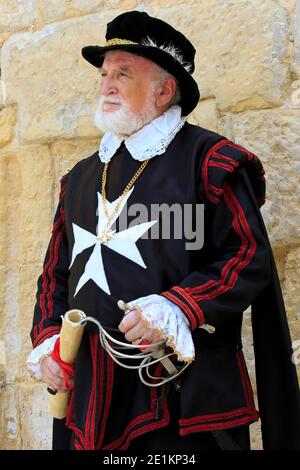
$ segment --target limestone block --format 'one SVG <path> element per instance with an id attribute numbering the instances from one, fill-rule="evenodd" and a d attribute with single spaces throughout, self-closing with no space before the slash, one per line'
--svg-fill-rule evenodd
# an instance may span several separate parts
<path id="1" fill-rule="evenodd" d="M 232 116 L 235 141 L 256 154 L 261 160 L 266 171 L 267 191 L 267 201 L 262 210 L 273 247 L 298 242 L 300 234 L 300 213 L 299 196 L 300 156 L 299 137 L 300 119 L 299 110 L 292 110 L 280 108 L 270 110 L 250 111 Z"/>
<path id="2" fill-rule="evenodd" d="M 218 120 L 216 104 L 214 99 L 207 99 L 205 100 L 201 100 L 193 112 L 189 116 L 188 120 L 191 124 L 195 124 L 202 127 L 213 131 L 218 132 Z"/>
<path id="3" fill-rule="evenodd" d="M 55 199 L 57 202 L 60 188 L 60 178 L 64 175 L 79 161 L 90 156 L 98 150 L 101 136 L 99 131 L 99 137 L 96 139 L 83 140 L 69 141 L 58 141 L 52 144 L 50 148 L 52 157 L 54 162 L 54 177 Z"/>
<path id="4" fill-rule="evenodd" d="M 106 9 L 112 10 L 120 8 L 122 9 L 122 12 L 129 11 L 135 8 L 138 2 L 137 0 L 110 0 L 109 4 L 104 0 L 90 0 L 87 2 L 83 0 L 72 0 L 66 2 L 66 16 L 70 16 L 75 14 L 80 15 L 94 13 L 98 11 L 102 11 Z"/>
<path id="5" fill-rule="evenodd" d="M 220 116 L 219 115 L 218 124 L 218 133 L 224 136 L 228 139 L 232 141 L 234 141 L 233 127 L 232 117 L 232 113 L 227 113 Z"/>
<path id="6" fill-rule="evenodd" d="M 37 280 L 42 270 L 42 266 L 38 265 L 29 265 L 27 266 L 23 266 L 19 268 L 19 300 L 18 304 L 20 321 L 18 327 L 18 331 L 20 335 L 21 345 L 21 350 L 18 359 L 18 370 L 17 372 L 18 380 L 31 381 L 29 372 L 26 366 L 26 361 L 32 350 L 32 345 L 30 337 L 30 333 L 32 326 L 32 322 L 35 302 L 36 300 Z"/>
<path id="7" fill-rule="evenodd" d="M 37 0 L 6 0 L 0 2 L 0 33 L 6 32 L 8 31 L 13 33 L 17 31 L 27 27 L 35 21 L 37 17 L 37 13 L 36 9 L 37 5 Z"/>
<path id="8" fill-rule="evenodd" d="M 6 355 L 5 342 L 3 339 L 0 339 L 0 383 L 2 387 L 5 379 L 6 358 Z M 0 269 L 0 280 L 1 278 L 1 267 Z"/>
<path id="9" fill-rule="evenodd" d="M 104 0 L 88 0 L 90 1 L 82 0 L 39 0 L 40 9 L 40 13 L 43 23 L 49 23 L 58 21 L 63 19 L 95 13 L 98 11 L 109 10 L 113 10 L 116 8 L 122 8 L 124 12 L 134 9 L 137 3 L 137 0 L 110 0 L 109 4 Z"/>
<path id="10" fill-rule="evenodd" d="M 6 373 L 5 378 L 7 382 L 14 382 L 19 371 L 19 367 L 18 363 L 22 348 L 21 339 L 18 296 L 19 290 L 19 266 L 11 265 L 5 270 L 4 281 L 4 288 L 3 311 L 1 312 L 2 320 L 2 330 L 3 338 L 6 355 Z"/>
<path id="11" fill-rule="evenodd" d="M 278 272 L 278 276 L 281 283 L 282 288 L 284 288 L 285 284 L 285 274 L 286 265 L 285 267 L 286 261 L 287 251 L 287 247 L 272 247 L 272 249 L 277 269 Z"/>
<path id="12" fill-rule="evenodd" d="M 177 4 L 167 9 L 162 8 L 157 12 L 158 16 L 172 24 L 185 34 L 192 42 L 197 50 L 196 57 L 196 72 L 195 77 L 199 85 L 203 98 L 215 96 L 218 109 L 223 112 L 228 111 L 242 111 L 249 108 L 263 108 L 282 103 L 282 87 L 287 81 L 288 64 L 287 59 L 288 31 L 288 15 L 285 9 L 269 0 L 262 2 L 258 0 L 242 0 L 235 2 L 213 0 L 209 2 L 201 0 L 190 5 L 184 4 Z"/>
<path id="13" fill-rule="evenodd" d="M 21 188 L 22 192 L 20 197 L 19 220 L 18 233 L 20 244 L 20 263 L 42 263 L 47 245 L 49 241 L 53 215 L 53 210 L 51 197 L 52 191 L 52 163 L 48 146 L 28 146 L 20 149 L 17 155 L 21 170 Z"/>
<path id="14" fill-rule="evenodd" d="M 293 18 L 293 28 L 294 48 L 293 69 L 294 72 L 298 79 L 299 77 L 300 79 L 300 0 L 297 0 L 296 5 L 295 12 Z"/>
<path id="15" fill-rule="evenodd" d="M 80 50 L 83 45 L 100 43 L 104 39 L 106 24 L 121 11 L 97 13 L 84 18 L 74 19 L 50 25 L 38 32 L 17 34 L 9 38 L 3 46 L 3 74 L 6 87 L 6 98 L 8 102 L 18 101 L 20 112 L 20 125 L 21 137 L 26 141 L 40 141 L 57 137 L 96 136 L 97 132 L 91 121 L 95 106 L 95 96 L 97 88 L 97 72 L 81 58 Z M 284 62 L 286 51 L 286 11 L 270 2 L 246 1 L 241 5 L 222 3 L 221 8 L 202 1 L 189 7 L 177 5 L 161 11 L 159 16 L 180 29 L 189 36 L 198 50 L 197 71 L 203 98 L 216 95 L 218 107 L 222 110 L 229 108 L 241 110 L 250 106 L 255 107 L 277 104 L 280 100 L 280 88 L 285 82 L 287 66 Z"/>
<path id="16" fill-rule="evenodd" d="M 10 33 L 8 32 L 4 32 L 6 33 L 0 33 L 0 46 L 1 48 L 3 44 L 7 39 L 10 35 Z M 0 101 L 1 103 L 1 99 Z"/>
<path id="17" fill-rule="evenodd" d="M 243 342 L 243 346 L 245 358 L 247 365 L 251 382 L 254 390 L 256 391 L 255 367 L 253 345 L 252 331 L 251 318 L 251 311 L 243 313 L 243 317 L 242 334 Z"/>
<path id="18" fill-rule="evenodd" d="M 6 108 L 0 108 L 0 148 L 3 147 L 12 141 L 14 133 L 14 128 L 16 120 L 16 111 L 14 107 L 10 107 Z"/>
<path id="19" fill-rule="evenodd" d="M 0 77 L 0 106 L 3 107 L 4 101 L 4 93 L 3 86 L 4 88 L 3 81 Z M 0 46 L 1 48 L 1 44 Z"/>
<path id="20" fill-rule="evenodd" d="M 287 312 L 293 349 L 293 361 L 295 364 L 297 369 L 299 384 L 300 382 L 300 305 L 299 282 L 300 249 L 300 246 L 293 247 L 290 248 L 287 256 L 286 263 L 285 278 L 286 276 L 286 284 L 285 304 Z"/>
<path id="21" fill-rule="evenodd" d="M 66 11 L 67 5 L 71 2 L 67 0 L 39 0 L 39 9 L 40 19 L 42 23 L 46 24 L 59 21 L 64 19 L 66 15 Z"/>
<path id="22" fill-rule="evenodd" d="M 0 390 L 2 387 L 5 379 L 6 365 L 6 357 L 5 336 L 3 321 L 4 303 L 5 288 L 5 284 L 6 272 L 7 268 L 3 266 L 0 266 L 0 312 L 2 313 L 0 316 Z"/>
<path id="23" fill-rule="evenodd" d="M 3 278 L 4 302 L 4 307 L 2 311 L 2 320 L 0 341 L 4 342 L 0 346 L 0 351 L 4 352 L 2 358 L 6 358 L 2 376 L 8 381 L 22 380 L 25 381 L 31 381 L 29 372 L 26 366 L 26 361 L 32 350 L 32 344 L 30 339 L 37 284 L 37 280 L 42 270 L 42 266 L 26 265 L 25 266 L 13 267 L 11 266 L 2 273 L 0 268 L 0 279 Z"/>
<path id="24" fill-rule="evenodd" d="M 15 154 L 11 152 L 4 152 L 0 154 L 0 172 L 1 180 L 0 203 L 0 220 L 1 224 L 0 237 L 0 246 L 1 250 L 0 257 L 0 264 L 13 263 L 17 263 L 19 260 L 19 240 L 17 235 L 18 217 L 20 189 L 20 169 L 18 161 Z"/>
<path id="25" fill-rule="evenodd" d="M 259 421 L 254 423 L 250 426 L 251 450 L 260 450 L 264 449 L 262 448 L 261 429 L 261 422 Z"/>
<path id="26" fill-rule="evenodd" d="M 16 402 L 16 389 L 14 384 L 7 383 L 6 386 L 1 388 L 0 393 L 0 401 L 1 405 L 0 412 L 0 449 L 11 450 L 18 450 L 20 446 L 20 424 Z"/>
<path id="27" fill-rule="evenodd" d="M 299 279 L 300 253 L 300 246 L 293 248 L 291 247 L 287 255 L 286 264 L 285 277 L 286 275 L 286 306 L 289 316 L 290 321 L 294 324 L 295 330 L 293 327 L 295 339 L 300 339 L 300 302 Z"/>
<path id="28" fill-rule="evenodd" d="M 0 200 L 0 224 L 1 228 L 0 233 L 0 265 L 5 264 L 7 259 L 7 226 L 6 228 L 8 214 L 7 199 L 7 194 L 8 190 L 6 177 L 7 173 L 7 157 L 0 155 L 0 179 L 1 183 Z"/>
<path id="29" fill-rule="evenodd" d="M 25 142 L 42 142 L 51 140 L 58 137 L 70 138 L 79 137 L 97 137 L 99 133 L 93 123 L 93 117 L 96 109 L 99 75 L 97 69 L 84 60 L 81 55 L 81 48 L 86 45 L 99 43 L 99 38 L 104 38 L 107 22 L 111 20 L 112 13 L 105 12 L 85 17 L 52 24 L 35 33 L 19 33 L 12 36 L 7 40 L 2 49 L 2 56 L 3 78 L 5 85 L 6 93 L 5 97 L 6 103 L 17 102 L 19 107 L 20 131 L 20 137 Z"/>
<path id="30" fill-rule="evenodd" d="M 42 262 L 46 246 L 49 238 L 51 222 L 53 215 L 51 196 L 52 188 L 51 157 L 47 146 L 34 146 L 32 147 L 20 148 L 18 152 L 10 152 L 0 156 L 0 171 L 4 178 L 4 187 L 0 195 L 0 202 L 4 202 L 0 207 L 0 215 L 1 227 L 0 244 L 1 248 L 0 263 L 6 263 L 19 264 L 25 262 Z"/>
<path id="31" fill-rule="evenodd" d="M 287 10 L 289 14 L 292 14 L 294 12 L 296 3 L 297 0 L 279 0 L 279 2 L 278 2 L 281 6 Z"/>
<path id="32" fill-rule="evenodd" d="M 49 395 L 44 384 L 18 384 L 17 391 L 18 407 L 20 415 L 20 420 L 22 424 L 22 436 L 20 450 L 50 450 L 52 446 L 52 419 L 48 411 L 48 401 Z"/>

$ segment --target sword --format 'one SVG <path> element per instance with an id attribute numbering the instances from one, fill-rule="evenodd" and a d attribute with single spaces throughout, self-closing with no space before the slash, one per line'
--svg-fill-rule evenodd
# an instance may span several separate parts
<path id="1" fill-rule="evenodd" d="M 164 350 L 161 346 L 158 350 L 153 351 L 149 351 L 149 352 L 153 358 L 158 359 L 159 359 L 163 366 L 170 375 L 170 376 L 175 375 L 178 373 L 178 369 L 176 367 L 168 357 L 164 357 L 165 353 L 164 354 Z M 130 306 L 122 300 L 119 300 L 117 303 L 119 308 L 124 311 L 125 316 L 129 311 L 131 311 L 135 309 L 135 307 Z M 179 383 L 175 384 L 174 384 L 176 389 L 180 389 L 180 384 Z M 146 342 L 149 344 L 151 343 Z"/>

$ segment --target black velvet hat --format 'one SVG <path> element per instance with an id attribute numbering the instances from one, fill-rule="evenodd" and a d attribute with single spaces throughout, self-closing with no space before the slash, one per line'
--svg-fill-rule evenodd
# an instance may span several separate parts
<path id="1" fill-rule="evenodd" d="M 101 67 L 104 60 L 104 56 L 107 51 L 119 49 L 141 56 L 151 60 L 163 68 L 177 79 L 181 94 L 181 100 L 179 104 L 182 108 L 182 115 L 186 116 L 195 108 L 199 100 L 200 96 L 199 90 L 196 82 L 191 75 L 194 71 L 195 66 L 194 63 L 195 49 L 191 43 L 184 35 L 162 20 L 150 16 L 145 12 L 131 11 L 122 14 L 117 17 L 107 25 L 106 42 L 104 46 L 93 45 L 87 46 L 82 49 L 82 54 L 85 59 L 97 68 Z"/>

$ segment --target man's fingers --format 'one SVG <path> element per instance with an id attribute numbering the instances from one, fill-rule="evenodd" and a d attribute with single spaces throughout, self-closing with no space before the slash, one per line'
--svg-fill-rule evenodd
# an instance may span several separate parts
<path id="1" fill-rule="evenodd" d="M 41 360 L 41 373 L 48 373 L 49 370 L 52 374 L 59 376 L 57 377 L 63 378 L 63 372 L 61 367 L 58 363 L 58 362 L 54 360 L 51 356 L 49 356 Z"/>
<path id="2" fill-rule="evenodd" d="M 51 387 L 59 392 L 67 392 L 68 390 L 66 387 L 63 379 L 57 378 L 57 376 L 54 376 L 49 373 L 49 374 L 46 375 L 44 379 L 45 383 Z M 68 384 L 71 385 L 75 382 L 74 381 L 73 378 L 69 376 L 68 379 Z"/>
<path id="3" fill-rule="evenodd" d="M 48 367 L 52 374 L 58 377 L 63 378 L 63 371 L 61 366 L 54 360 L 52 361 L 54 362 L 50 362 L 48 366 Z"/>
<path id="4" fill-rule="evenodd" d="M 140 338 L 137 339 L 132 341 L 131 341 L 133 345 L 137 345 L 141 343 L 140 342 L 143 340 Z"/>
<path id="5" fill-rule="evenodd" d="M 138 311 L 136 310 L 132 310 L 130 313 L 126 314 L 120 323 L 118 327 L 119 329 L 122 333 L 127 333 L 127 331 L 136 325 L 140 320 L 140 315 Z"/>
<path id="6" fill-rule="evenodd" d="M 125 315 L 118 327 L 120 331 L 124 333 L 126 340 L 131 342 L 133 344 L 139 344 L 140 338 L 151 343 L 156 343 L 161 341 L 161 338 L 159 332 L 149 327 L 146 322 L 142 319 L 140 313 L 140 309 L 133 310 Z"/>
<path id="7" fill-rule="evenodd" d="M 132 342 L 142 337 L 146 333 L 147 329 L 143 323 L 139 322 L 137 325 L 130 329 L 129 329 L 125 335 L 126 340 Z"/>
<path id="8" fill-rule="evenodd" d="M 64 392 L 68 391 L 64 383 L 64 376 L 62 367 L 51 357 L 49 356 L 42 360 L 41 365 L 41 373 L 43 381 L 52 388 L 60 392 Z M 73 383 L 73 378 L 69 376 L 68 384 Z"/>
<path id="9" fill-rule="evenodd" d="M 45 383 L 55 390 L 59 391 L 65 388 L 64 384 L 64 380 L 57 377 L 49 372 L 45 374 L 43 378 Z"/>

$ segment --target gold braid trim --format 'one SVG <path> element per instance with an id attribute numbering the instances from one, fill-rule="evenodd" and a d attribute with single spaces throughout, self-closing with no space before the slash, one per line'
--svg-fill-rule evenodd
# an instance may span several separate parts
<path id="1" fill-rule="evenodd" d="M 131 40 L 122 39 L 118 38 L 112 38 L 114 39 L 107 40 L 105 44 L 105 46 L 123 45 L 130 45 L 132 44 L 139 45 L 139 43 L 131 41 Z"/>

